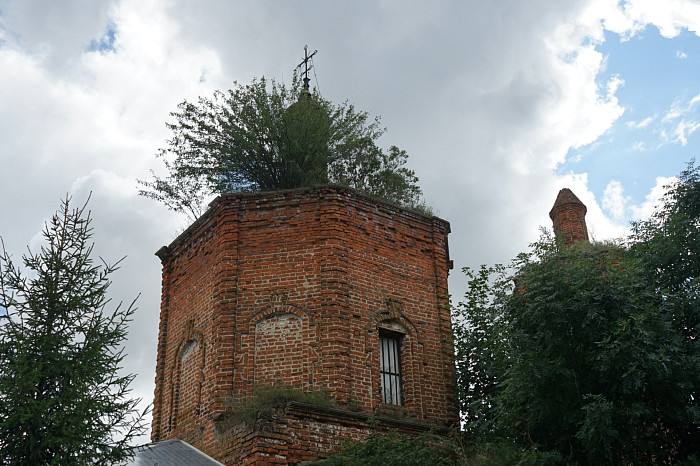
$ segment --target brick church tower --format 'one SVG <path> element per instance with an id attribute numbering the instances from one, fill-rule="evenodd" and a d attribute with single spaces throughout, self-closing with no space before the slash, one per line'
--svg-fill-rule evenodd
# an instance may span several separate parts
<path id="1" fill-rule="evenodd" d="M 161 309 L 152 431 L 152 441 L 179 438 L 225 464 L 292 464 L 321 458 L 339 447 L 341 438 L 362 439 L 374 428 L 416 433 L 435 427 L 446 428 L 458 426 L 450 316 L 447 299 L 447 278 L 451 263 L 447 247 L 448 222 L 366 196 L 345 186 L 326 186 L 265 193 L 222 195 L 211 204 L 209 210 L 174 241 L 156 252 L 163 264 Z M 278 406 L 251 424 L 228 425 L 225 421 L 234 402 L 255 397 L 255 388 L 280 385 L 305 392 L 322 391 L 335 403 L 329 408 L 295 401 Z"/>

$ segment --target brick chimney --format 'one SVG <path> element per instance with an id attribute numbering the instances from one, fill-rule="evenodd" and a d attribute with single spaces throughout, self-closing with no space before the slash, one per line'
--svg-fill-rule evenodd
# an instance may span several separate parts
<path id="1" fill-rule="evenodd" d="M 558 240 L 566 247 L 567 247 L 582 241 L 589 241 L 585 219 L 587 208 L 575 195 L 570 189 L 564 188 L 559 191 L 558 195 L 549 215 L 553 222 L 554 232 Z"/>

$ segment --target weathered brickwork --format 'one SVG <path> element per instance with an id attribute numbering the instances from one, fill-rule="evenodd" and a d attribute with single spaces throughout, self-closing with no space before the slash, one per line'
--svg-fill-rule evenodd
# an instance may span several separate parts
<path id="1" fill-rule="evenodd" d="M 332 408 L 321 407 L 300 403 L 292 403 L 285 406 L 278 407 L 260 416 L 254 425 L 241 424 L 219 435 L 220 443 L 225 446 L 221 453 L 222 461 L 229 465 L 250 464 L 256 465 L 279 464 L 296 464 L 325 458 L 342 447 L 345 440 L 360 441 L 374 431 L 392 431 L 415 435 L 429 431 L 446 434 L 451 432 L 447 429 L 438 429 L 428 424 L 388 418 L 374 417 L 370 425 L 369 415 Z"/>
<path id="2" fill-rule="evenodd" d="M 280 383 L 307 391 L 325 389 L 342 409 L 368 415 L 388 409 L 382 402 L 379 339 L 380 327 L 403 334 L 400 344 L 402 402 L 401 414 L 420 423 L 442 426 L 456 425 L 457 415 L 454 388 L 450 314 L 447 305 L 447 279 L 450 263 L 447 246 L 449 223 L 367 197 L 350 189 L 334 185 L 281 192 L 225 195 L 214 201 L 208 211 L 169 246 L 157 251 L 163 265 L 162 296 L 152 436 L 153 441 L 180 438 L 227 464 L 238 464 L 252 455 L 263 434 L 222 432 L 216 421 L 228 408 L 231 399 L 251 398 L 255 386 Z M 308 453 L 283 453 L 286 463 L 332 448 L 332 442 L 311 439 L 336 434 L 320 420 L 297 413 L 297 421 L 285 420 L 285 434 L 278 438 L 280 445 L 309 445 Z M 369 427 L 356 420 L 352 429 L 336 419 L 345 435 L 366 435 Z"/>
<path id="3" fill-rule="evenodd" d="M 584 241 L 588 242 L 589 238 L 585 218 L 587 210 L 586 206 L 580 201 L 570 189 L 565 188 L 560 190 L 553 206 L 549 214 L 553 222 L 554 232 L 557 238 L 561 240 L 564 246 L 569 246 Z"/>

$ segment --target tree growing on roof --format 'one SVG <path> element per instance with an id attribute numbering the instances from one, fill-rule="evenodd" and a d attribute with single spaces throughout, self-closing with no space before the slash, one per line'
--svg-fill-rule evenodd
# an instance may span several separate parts
<path id="1" fill-rule="evenodd" d="M 36 254 L 30 251 L 22 257 L 23 267 L 15 264 L 3 245 L 0 257 L 0 463 L 21 465 L 112 464 L 130 456 L 129 443 L 144 431 L 143 415 L 136 409 L 139 399 L 129 398 L 129 386 L 134 374 L 121 374 L 121 363 L 124 357 L 122 345 L 127 333 L 127 325 L 136 307 L 118 305 L 107 311 L 109 278 L 119 264 L 95 264 L 92 257 L 90 214 L 84 207 L 70 209 L 68 197 L 44 228 L 43 235 L 45 243 Z"/>
<path id="2" fill-rule="evenodd" d="M 305 88 L 295 79 L 291 88 L 263 78 L 246 85 L 236 84 L 233 89 L 224 92 L 216 91 L 212 98 L 200 97 L 196 103 L 184 101 L 172 115 L 176 121 L 167 125 L 173 135 L 157 156 L 162 157 L 168 174 L 163 178 L 153 173 L 151 181 L 140 181 L 142 195 L 160 201 L 172 210 L 183 212 L 195 219 L 203 212 L 205 198 L 214 194 L 245 191 L 264 191 L 303 187 L 331 182 L 349 186 L 402 205 L 420 207 L 421 192 L 414 172 L 406 167 L 407 153 L 393 145 L 385 151 L 376 143 L 385 131 L 377 118 L 371 120 L 367 112 L 359 111 L 351 104 L 335 105 Z"/>

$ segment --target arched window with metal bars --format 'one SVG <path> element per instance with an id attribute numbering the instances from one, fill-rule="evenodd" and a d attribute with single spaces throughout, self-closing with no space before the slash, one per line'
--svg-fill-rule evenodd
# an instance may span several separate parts
<path id="1" fill-rule="evenodd" d="M 384 403 L 400 406 L 403 402 L 402 398 L 401 375 L 401 343 L 404 335 L 398 332 L 381 329 L 379 331 L 380 353 L 380 371 L 381 377 L 382 399 Z"/>

